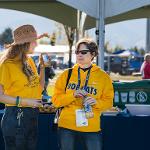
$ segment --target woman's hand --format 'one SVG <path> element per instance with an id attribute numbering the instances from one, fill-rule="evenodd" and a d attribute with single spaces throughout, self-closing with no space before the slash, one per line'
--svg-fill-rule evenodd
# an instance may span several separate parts
<path id="1" fill-rule="evenodd" d="M 39 39 L 40 39 L 44 37 L 50 38 L 51 37 L 47 34 L 49 33 L 44 33 L 42 34 L 36 38 Z"/>
<path id="2" fill-rule="evenodd" d="M 43 53 L 41 53 L 39 57 L 39 61 L 40 67 L 44 67 L 44 66 Z"/>
<path id="3" fill-rule="evenodd" d="M 80 89 L 78 90 L 76 90 L 73 95 L 74 95 L 75 98 L 82 98 L 83 99 L 86 95 L 87 97 L 87 92 L 86 91 L 82 89 L 83 90 Z"/>
<path id="4" fill-rule="evenodd" d="M 43 107 L 43 106 L 40 100 L 36 99 L 23 99 L 25 98 L 21 99 L 21 104 L 19 105 L 23 106 L 35 108 Z"/>
<path id="5" fill-rule="evenodd" d="M 43 108 L 40 108 L 40 112 L 44 112 L 51 113 L 56 112 L 56 109 L 53 105 L 45 104 L 44 103 Z"/>
<path id="6" fill-rule="evenodd" d="M 94 98 L 90 97 L 85 97 L 83 100 L 83 105 L 86 106 L 87 105 L 91 105 L 91 106 L 96 104 L 96 100 Z"/>

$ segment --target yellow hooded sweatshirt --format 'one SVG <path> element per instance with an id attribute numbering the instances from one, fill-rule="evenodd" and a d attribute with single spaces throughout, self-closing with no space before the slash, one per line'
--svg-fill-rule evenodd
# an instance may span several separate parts
<path id="1" fill-rule="evenodd" d="M 58 78 L 56 82 L 55 87 L 54 94 L 52 98 L 52 103 L 57 107 L 64 107 L 62 110 L 58 124 L 59 127 L 61 127 L 77 131 L 86 132 L 96 132 L 101 130 L 100 127 L 100 118 L 101 112 L 105 111 L 113 106 L 113 100 L 114 92 L 111 79 L 110 79 L 109 75 L 102 70 L 97 66 L 93 64 L 91 69 L 87 87 L 88 96 L 90 96 L 96 99 L 96 104 L 92 106 L 92 110 L 94 113 L 94 118 L 92 118 L 88 119 L 88 126 L 78 127 L 76 125 L 76 110 L 78 109 L 82 109 L 83 107 L 82 103 L 82 99 L 78 98 L 74 98 L 73 94 L 75 91 L 78 84 L 78 69 L 79 65 L 77 63 L 73 68 L 71 76 L 65 93 L 65 88 L 68 75 L 68 70 L 65 70 Z M 80 87 L 83 87 L 85 83 L 86 77 L 88 71 L 84 72 L 81 68 L 80 70 L 80 76 L 81 80 Z"/>
<path id="2" fill-rule="evenodd" d="M 4 62 L 5 63 L 0 64 L 0 84 L 3 85 L 4 90 L 4 94 L 14 97 L 19 96 L 22 98 L 40 99 L 38 100 L 40 100 L 42 96 L 42 88 L 40 84 L 40 79 L 35 65 L 32 59 L 33 58 L 28 57 L 27 61 L 31 68 L 34 73 L 34 76 L 32 77 L 30 82 L 28 81 L 27 76 L 23 73 L 22 68 L 22 64 L 21 60 L 17 58 L 13 59 L 9 59 Z M 14 106 L 16 105 L 6 104 L 8 106 Z"/>

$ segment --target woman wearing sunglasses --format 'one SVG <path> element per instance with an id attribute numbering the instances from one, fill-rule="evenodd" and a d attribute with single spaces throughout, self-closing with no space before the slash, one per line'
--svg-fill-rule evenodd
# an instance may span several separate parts
<path id="1" fill-rule="evenodd" d="M 92 63 L 93 59 L 97 56 L 98 52 L 98 47 L 94 41 L 90 39 L 81 39 L 76 45 L 76 52 L 75 50 L 77 64 L 74 65 L 72 69 L 72 73 L 66 89 L 65 88 L 68 74 L 68 70 L 65 70 L 59 77 L 56 82 L 54 94 L 52 100 L 53 104 L 57 107 L 63 107 L 58 122 L 59 129 L 60 143 L 61 150 L 73 150 L 75 147 L 75 142 L 79 140 L 84 144 L 84 150 L 102 150 L 102 144 L 100 122 L 100 118 L 101 112 L 105 111 L 111 108 L 113 104 L 113 93 L 114 93 L 113 89 L 112 82 L 108 74 L 95 64 Z"/>

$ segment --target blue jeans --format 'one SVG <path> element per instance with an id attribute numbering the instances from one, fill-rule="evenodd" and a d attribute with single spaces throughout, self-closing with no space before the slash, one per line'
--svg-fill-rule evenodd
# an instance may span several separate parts
<path id="1" fill-rule="evenodd" d="M 38 109 L 28 108 L 22 108 L 20 109 L 14 106 L 11 107 L 6 107 L 5 112 L 1 121 L 1 126 L 4 140 L 5 144 L 5 150 L 37 150 L 37 145 L 38 127 L 38 116 L 39 112 Z M 23 112 L 23 115 L 20 120 L 20 124 L 17 118 L 17 116 L 19 111 Z"/>
<path id="2" fill-rule="evenodd" d="M 100 132 L 81 132 L 67 129 L 63 128 L 59 128 L 58 133 L 59 133 L 60 143 L 60 149 L 63 150 L 75 150 L 75 142 L 79 141 L 79 139 L 81 144 L 82 142 L 84 149 L 85 150 L 102 150 L 102 136 Z"/>

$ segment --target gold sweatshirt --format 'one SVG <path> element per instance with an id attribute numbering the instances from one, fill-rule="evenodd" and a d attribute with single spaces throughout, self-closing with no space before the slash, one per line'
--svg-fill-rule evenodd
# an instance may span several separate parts
<path id="1" fill-rule="evenodd" d="M 65 93 L 65 88 L 68 75 L 68 69 L 63 72 L 58 78 L 56 82 L 55 87 L 54 94 L 52 98 L 52 103 L 57 107 L 64 107 L 62 110 L 58 124 L 59 127 L 61 127 L 77 131 L 86 132 L 96 132 L 101 130 L 100 127 L 100 118 L 101 112 L 105 111 L 113 106 L 113 100 L 114 92 L 112 82 L 108 74 L 101 70 L 97 65 L 93 64 L 91 69 L 87 87 L 86 91 L 88 92 L 88 96 L 90 96 L 96 99 L 96 104 L 92 106 L 92 110 L 94 113 L 94 118 L 92 118 L 88 119 L 88 126 L 81 127 L 77 127 L 76 124 L 76 113 L 75 113 L 77 109 L 81 109 L 83 108 L 82 103 L 82 99 L 78 98 L 74 98 L 73 94 L 75 91 L 78 84 L 78 69 L 79 65 L 77 63 L 73 68 L 71 76 Z M 80 87 L 83 87 L 85 83 L 86 77 L 88 71 L 84 72 L 81 68 L 80 70 L 80 76 L 81 80 Z"/>

